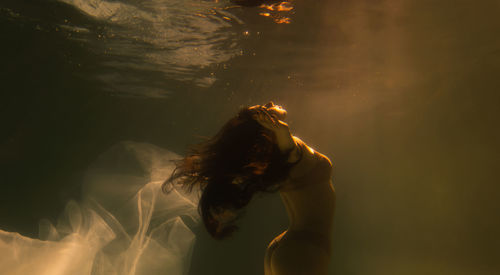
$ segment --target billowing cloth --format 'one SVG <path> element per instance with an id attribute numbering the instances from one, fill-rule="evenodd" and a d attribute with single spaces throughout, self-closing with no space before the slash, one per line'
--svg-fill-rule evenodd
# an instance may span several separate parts
<path id="1" fill-rule="evenodd" d="M 137 275 L 150 275 L 159 274 L 178 275 L 187 274 L 195 238 L 192 228 L 199 225 L 200 218 L 196 210 L 200 191 L 188 193 L 175 186 L 168 194 L 162 193 L 161 186 L 163 182 L 172 172 L 174 165 L 170 160 L 179 159 L 178 155 L 150 144 L 131 142 L 123 142 L 116 145 L 99 157 L 86 174 L 81 202 L 72 201 L 68 203 L 56 226 L 45 220 L 40 221 L 40 234 L 39 239 L 28 238 L 17 233 L 0 230 L 0 274 L 11 275 Z"/>

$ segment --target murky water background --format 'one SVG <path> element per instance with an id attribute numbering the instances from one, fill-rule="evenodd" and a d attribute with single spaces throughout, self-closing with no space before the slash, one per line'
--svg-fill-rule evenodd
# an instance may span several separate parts
<path id="1" fill-rule="evenodd" d="M 498 193 L 500 73 L 500 3 L 496 1 L 296 1 L 292 12 L 278 12 L 260 8 L 240 8 L 226 1 L 167 0 L 127 1 L 74 0 L 54 1 L 5 1 L 0 4 L 1 61 L 0 142 L 1 185 L 0 227 L 35 237 L 39 218 L 46 217 L 55 219 L 67 200 L 78 195 L 80 177 L 96 156 L 121 139 L 149 142 L 181 153 L 200 136 L 210 135 L 242 105 L 259 104 L 271 99 L 288 108 L 290 125 L 295 134 L 334 160 L 338 201 L 332 274 L 496 274 L 500 267 L 498 263 L 500 238 Z M 250 206 L 236 237 L 224 242 L 212 241 L 202 230 L 193 257 L 192 274 L 237 274 L 260 274 L 266 245 L 286 224 L 286 215 L 276 195 L 259 198 Z M 275 18 L 290 17 L 290 24 L 277 24 Z"/>

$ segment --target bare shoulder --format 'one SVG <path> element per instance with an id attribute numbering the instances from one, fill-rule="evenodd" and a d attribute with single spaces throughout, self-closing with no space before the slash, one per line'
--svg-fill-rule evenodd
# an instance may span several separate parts
<path id="1" fill-rule="evenodd" d="M 330 160 L 327 156 L 315 150 L 309 146 L 299 138 L 294 136 L 294 140 L 301 151 L 301 159 L 292 169 L 290 173 L 290 179 L 302 179 L 305 177 L 312 181 L 311 176 L 315 179 L 319 179 L 326 180 L 332 176 L 333 168 L 332 162 Z"/>

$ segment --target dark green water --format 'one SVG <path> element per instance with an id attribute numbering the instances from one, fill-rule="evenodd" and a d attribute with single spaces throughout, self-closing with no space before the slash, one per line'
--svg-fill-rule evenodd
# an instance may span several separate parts
<path id="1" fill-rule="evenodd" d="M 187 145 L 197 141 L 197 136 L 210 136 L 242 105 L 260 104 L 272 100 L 288 108 L 291 130 L 313 147 L 331 157 L 335 164 L 335 185 L 338 197 L 331 274 L 497 274 L 500 242 L 498 166 L 500 162 L 499 129 L 500 105 L 500 3 L 496 1 L 296 1 L 290 24 L 275 24 L 271 18 L 259 16 L 263 8 L 229 8 L 228 2 L 198 1 L 4 1 L 0 5 L 1 61 L 0 142 L 0 228 L 36 237 L 38 219 L 45 217 L 55 219 L 68 199 L 78 196 L 81 176 L 98 155 L 118 141 L 132 140 L 152 143 L 182 154 Z M 256 199 L 241 222 L 241 230 L 233 239 L 222 242 L 212 241 L 202 230 L 193 255 L 192 274 L 261 274 L 265 246 L 288 223 L 277 194 Z"/>

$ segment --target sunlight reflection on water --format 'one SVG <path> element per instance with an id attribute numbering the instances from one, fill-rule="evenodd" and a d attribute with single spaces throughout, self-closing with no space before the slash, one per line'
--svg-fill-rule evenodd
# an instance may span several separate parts
<path id="1" fill-rule="evenodd" d="M 210 1 L 158 0 L 113 2 L 101 0 L 60 0 L 75 7 L 88 16 L 97 20 L 102 26 L 98 33 L 90 32 L 83 26 L 74 25 L 70 22 L 62 27 L 71 33 L 71 39 L 86 42 L 94 52 L 104 55 L 101 62 L 106 71 L 96 73 L 95 77 L 103 82 L 109 90 L 120 95 L 158 97 L 168 96 L 171 92 L 163 81 L 147 88 L 147 95 L 143 86 L 145 81 L 139 77 L 152 71 L 161 72 L 166 80 L 188 82 L 200 87 L 210 87 L 217 79 L 208 72 L 199 73 L 211 65 L 224 62 L 241 53 L 237 40 L 239 35 L 231 26 L 244 24 L 240 19 L 224 9 L 227 4 Z"/>

